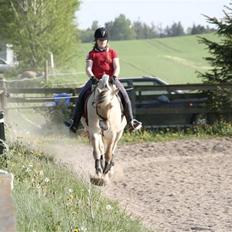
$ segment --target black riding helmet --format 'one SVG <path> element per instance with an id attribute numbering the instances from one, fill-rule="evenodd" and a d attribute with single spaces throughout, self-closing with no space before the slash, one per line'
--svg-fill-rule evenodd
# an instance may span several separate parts
<path id="1" fill-rule="evenodd" d="M 103 27 L 96 29 L 95 33 L 94 34 L 95 41 L 98 39 L 104 39 L 108 40 L 108 34 L 107 30 Z"/>

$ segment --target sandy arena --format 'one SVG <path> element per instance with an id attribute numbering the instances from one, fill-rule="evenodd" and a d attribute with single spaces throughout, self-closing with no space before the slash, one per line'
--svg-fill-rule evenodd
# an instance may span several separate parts
<path id="1" fill-rule="evenodd" d="M 118 200 L 122 208 L 127 210 L 130 215 L 141 220 L 146 227 L 156 232 L 208 231 L 213 232 L 228 232 L 232 231 L 232 138 L 216 138 L 214 139 L 192 139 L 167 142 L 158 142 L 128 145 L 119 145 L 115 155 L 115 174 L 110 184 L 104 187 L 101 187 L 103 194 L 112 199 Z M 64 137 L 59 137 L 56 139 L 43 138 L 39 137 L 33 138 L 33 142 L 39 149 L 55 156 L 57 160 L 70 164 L 77 173 L 82 174 L 87 177 L 94 172 L 94 162 L 92 156 L 92 148 L 88 145 L 82 144 L 78 144 L 74 138 L 68 138 L 64 133 Z M 24 137 L 28 142 L 32 137 L 30 134 L 21 132 L 19 137 Z"/>

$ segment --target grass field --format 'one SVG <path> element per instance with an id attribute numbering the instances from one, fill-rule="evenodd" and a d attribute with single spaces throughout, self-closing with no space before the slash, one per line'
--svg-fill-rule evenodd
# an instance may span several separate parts
<path id="1" fill-rule="evenodd" d="M 208 70 L 210 67 L 208 63 L 202 58 L 208 56 L 208 51 L 205 45 L 199 43 L 199 38 L 196 36 L 183 36 L 181 37 L 177 37 L 157 39 L 121 41 L 110 41 L 110 46 L 118 51 L 121 65 L 121 76 L 125 77 L 134 76 L 139 76 L 148 75 L 157 76 L 170 83 L 196 83 L 202 81 L 197 76 L 197 71 L 203 72 Z M 78 59 L 79 68 L 78 66 L 77 68 L 79 72 L 84 72 L 85 66 L 85 59 L 88 52 L 92 48 L 92 44 L 86 43 L 81 45 L 80 50 L 80 55 Z M 215 34 L 201 35 L 208 38 L 211 40 L 218 40 Z M 79 74 L 78 78 L 79 81 L 85 80 L 85 74 Z"/>

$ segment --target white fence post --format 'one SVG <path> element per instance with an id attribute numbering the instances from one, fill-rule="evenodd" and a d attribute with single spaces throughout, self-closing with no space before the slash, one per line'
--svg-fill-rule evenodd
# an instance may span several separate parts
<path id="1" fill-rule="evenodd" d="M 16 220 L 15 207 L 13 203 L 11 195 L 11 191 L 13 187 L 13 175 L 5 171 L 1 170 L 0 171 L 0 232 L 16 232 Z"/>

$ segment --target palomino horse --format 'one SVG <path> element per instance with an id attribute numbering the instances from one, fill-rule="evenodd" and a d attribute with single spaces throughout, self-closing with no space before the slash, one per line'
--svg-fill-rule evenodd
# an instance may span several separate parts
<path id="1" fill-rule="evenodd" d="M 116 148 L 117 144 L 123 133 L 124 129 L 126 125 L 126 120 L 124 115 L 123 115 L 121 103 L 119 98 L 117 95 L 118 91 L 117 87 L 113 84 L 109 82 L 109 75 L 104 75 L 95 88 L 89 98 L 87 102 L 87 116 L 88 126 L 82 118 L 82 122 L 87 130 L 88 131 L 90 143 L 92 144 L 93 150 L 93 154 L 95 161 L 95 168 L 97 176 L 91 178 L 91 182 L 101 185 L 104 183 L 112 173 L 113 161 L 113 155 Z M 95 182 L 94 178 L 97 180 Z M 98 184 L 101 182 L 102 184 Z M 96 182 L 100 181 L 99 183 Z"/>

